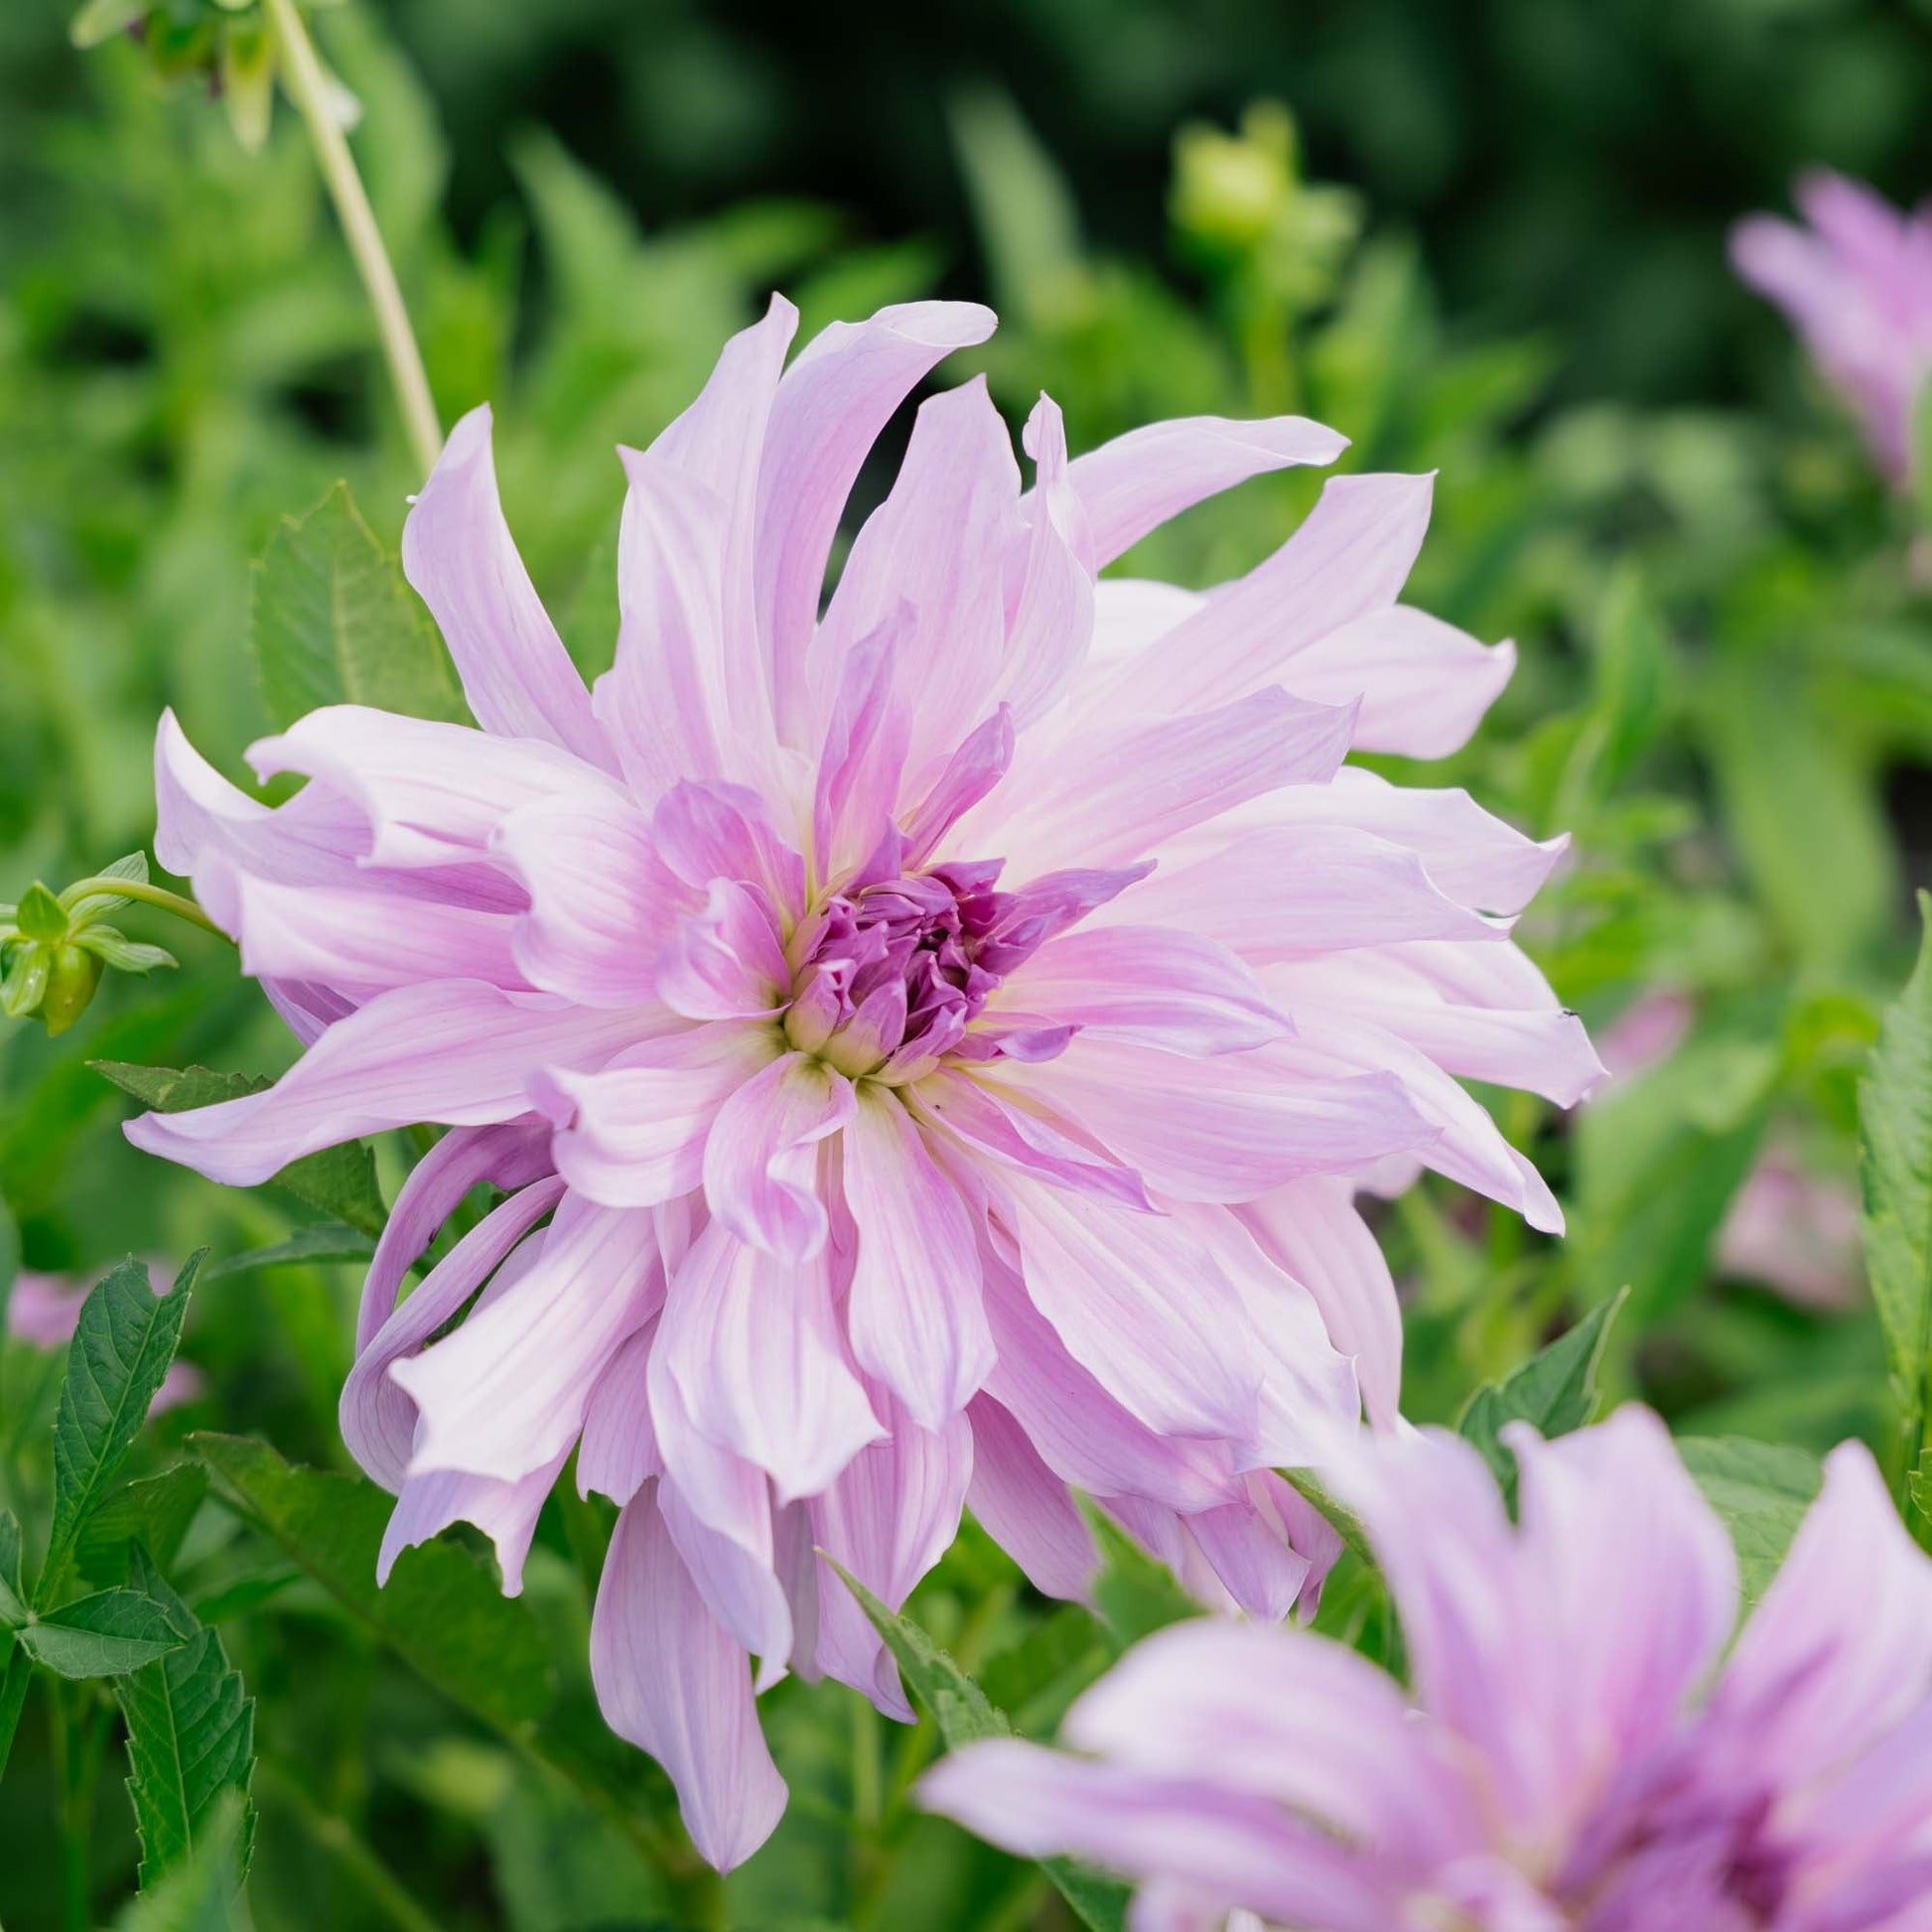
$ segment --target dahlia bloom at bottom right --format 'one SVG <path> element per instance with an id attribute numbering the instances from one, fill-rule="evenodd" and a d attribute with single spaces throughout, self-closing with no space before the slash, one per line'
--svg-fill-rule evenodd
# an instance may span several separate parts
<path id="1" fill-rule="evenodd" d="M 1515 1524 L 1477 1452 L 1442 1431 L 1372 1441 L 1332 1484 L 1361 1515 L 1402 1619 L 1413 1694 L 1354 1651 L 1306 1631 L 1217 1621 L 1182 1622 L 1140 1644 L 1068 1714 L 1063 1753 L 1015 1739 L 973 1744 L 927 1773 L 922 1801 L 1022 1855 L 1077 1854 L 1139 1879 L 1132 1932 L 1243 1932 L 1258 1925 L 1302 1932 L 1925 1932 L 1932 1927 L 1932 1565 L 1909 1540 L 1867 1451 L 1841 1446 L 1778 1575 L 1740 1631 L 1733 1548 L 1652 1413 L 1628 1407 L 1596 1427 L 1549 1443 L 1521 1426 L 1507 1433 L 1522 1476 Z"/>

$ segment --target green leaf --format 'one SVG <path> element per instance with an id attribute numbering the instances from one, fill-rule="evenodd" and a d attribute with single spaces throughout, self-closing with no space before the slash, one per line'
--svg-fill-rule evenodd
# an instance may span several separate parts
<path id="1" fill-rule="evenodd" d="M 432 621 L 353 504 L 346 483 L 339 483 L 318 505 L 300 517 L 287 517 L 254 569 L 250 634 L 269 715 L 281 728 L 320 706 L 352 703 L 421 718 L 461 721 L 468 719 L 455 673 Z"/>
<path id="2" fill-rule="evenodd" d="M 125 1482 L 108 1492 L 86 1521 L 74 1551 L 75 1568 L 86 1583 L 100 1589 L 126 1582 L 132 1546 L 139 1543 L 156 1563 L 172 1563 L 207 1492 L 207 1474 L 199 1463 L 183 1462 L 157 1475 Z"/>
<path id="3" fill-rule="evenodd" d="M 286 1554 L 355 1619 L 457 1705 L 499 1729 L 515 1732 L 542 1716 L 551 1701 L 548 1644 L 526 1604 L 501 1595 L 494 1578 L 468 1550 L 451 1541 L 436 1541 L 401 1554 L 386 1588 L 375 1586 L 376 1559 L 394 1499 L 362 1479 L 288 1464 L 267 1443 L 203 1433 L 191 1439 L 191 1447 L 210 1470 L 216 1494 Z"/>
<path id="4" fill-rule="evenodd" d="M 183 1638 L 162 1607 L 137 1589 L 117 1588 L 98 1592 L 42 1614 L 18 1633 L 18 1642 L 34 1660 L 66 1678 L 78 1679 L 118 1675 L 149 1664 L 182 1646 Z"/>
<path id="5" fill-rule="evenodd" d="M 897 1665 L 908 1688 L 931 1715 L 948 1749 L 985 1738 L 1011 1735 L 1013 1729 L 1005 1715 L 993 1706 L 979 1686 L 918 1625 L 895 1613 L 837 1563 L 827 1559 L 866 1613 Z M 1080 1921 L 1094 1932 L 1121 1932 L 1131 1888 L 1073 1860 L 1053 1857 L 1039 1862 Z"/>
<path id="6" fill-rule="evenodd" d="M 131 902 L 125 896 L 108 892 L 95 892 L 72 899 L 68 908 L 70 920 L 76 925 L 96 919 Z M 147 883 L 150 878 L 150 869 L 145 852 L 136 851 L 99 868 L 96 877 Z"/>
<path id="7" fill-rule="evenodd" d="M 98 1284 L 84 1303 L 68 1358 L 55 1427 L 55 1498 L 52 1529 L 36 1598 L 46 1603 L 88 1516 L 102 1498 L 132 1445 L 174 1356 L 201 1255 L 190 1257 L 166 1297 L 153 1294 L 145 1265 L 129 1257 Z"/>
<path id="8" fill-rule="evenodd" d="M 179 961 L 164 948 L 150 943 L 131 941 L 114 926 L 95 923 L 82 926 L 75 932 L 74 943 L 97 957 L 106 965 L 118 971 L 146 975 L 156 970 L 178 967 Z"/>
<path id="9" fill-rule="evenodd" d="M 379 1235 L 387 1219 L 369 1147 L 358 1140 L 299 1158 L 272 1176 L 272 1182 L 313 1207 L 373 1238 Z M 201 1066 L 176 1069 L 104 1060 L 89 1062 L 107 1080 L 161 1113 L 181 1112 L 263 1091 L 273 1083 L 264 1076 L 217 1071 Z"/>
<path id="10" fill-rule="evenodd" d="M 1346 1549 L 1371 1571 L 1379 1571 L 1374 1552 L 1361 1521 L 1352 1510 L 1331 1495 L 1314 1471 L 1304 1469 L 1284 1468 L 1281 1472 L 1285 1480 L 1318 1511 L 1341 1538 Z"/>
<path id="11" fill-rule="evenodd" d="M 206 1270 L 203 1278 L 207 1283 L 283 1264 L 367 1260 L 374 1250 L 370 1236 L 340 1222 L 324 1222 L 301 1228 L 284 1240 L 226 1257 Z"/>
<path id="12" fill-rule="evenodd" d="M 1169 1569 L 1142 1549 L 1104 1510 L 1082 1499 L 1082 1512 L 1100 1550 L 1103 1562 L 1093 1584 L 1093 1606 L 1119 1653 L 1161 1628 L 1203 1613 L 1203 1607 L 1179 1584 Z"/>
<path id="13" fill-rule="evenodd" d="M 957 93 L 949 104 L 948 119 L 989 273 L 1001 310 L 1037 320 L 1051 313 L 1055 298 L 1082 263 L 1078 213 L 1063 175 L 1008 93 L 991 87 Z"/>
<path id="14" fill-rule="evenodd" d="M 68 911 L 61 903 L 58 896 L 43 884 L 36 882 L 28 888 L 17 906 L 14 921 L 22 935 L 30 939 L 45 942 L 59 942 L 66 937 L 69 923 Z"/>
<path id="15" fill-rule="evenodd" d="M 0 1511 L 0 1623 L 15 1630 L 27 1621 L 29 1612 L 23 1595 L 21 1571 L 22 1541 L 18 1519 L 11 1510 Z"/>
<path id="16" fill-rule="evenodd" d="M 137 1544 L 132 1557 L 133 1587 L 155 1602 L 182 1641 L 182 1648 L 118 1679 L 114 1690 L 126 1724 L 130 1771 L 128 1789 L 142 1845 L 139 1880 L 144 1891 L 190 1861 L 227 1791 L 240 1793 L 244 1807 L 237 1847 L 239 1867 L 245 1872 L 252 1836 L 252 1820 L 245 1808 L 254 1763 L 253 1730 L 254 1706 L 238 1673 L 230 1668 L 217 1633 L 201 1625 Z"/>
<path id="17" fill-rule="evenodd" d="M 1817 1458 L 1801 1449 L 1735 1437 L 1710 1438 L 1680 1438 L 1676 1447 L 1688 1470 L 1731 1536 L 1738 1560 L 1740 1587 L 1746 1607 L 1755 1603 L 1776 1574 L 1802 1519 L 1821 1488 L 1823 1470 Z"/>
<path id="18" fill-rule="evenodd" d="M 1621 1289 L 1613 1298 L 1589 1311 L 1582 1320 L 1499 1383 L 1484 1385 L 1470 1400 L 1457 1424 L 1459 1432 L 1481 1451 L 1507 1496 L 1514 1497 L 1517 1475 L 1514 1458 L 1500 1438 L 1502 1429 L 1511 1422 L 1527 1422 L 1546 1438 L 1570 1433 L 1589 1423 L 1597 1407 L 1596 1376 L 1610 1325 L 1628 1294 Z"/>
<path id="19" fill-rule="evenodd" d="M 125 1907 L 115 1923 L 116 1932 L 250 1932 L 252 1922 L 238 1876 L 242 1863 L 242 1849 L 249 1826 L 245 1799 L 231 1788 L 222 1790 L 190 1857 L 151 1890 L 144 1890 Z"/>
<path id="20" fill-rule="evenodd" d="M 1860 1085 L 1861 1173 L 1863 1201 L 1862 1236 L 1867 1273 L 1899 1398 L 1913 1427 L 1912 1451 L 1918 1448 L 1917 1427 L 1925 1414 L 1928 1367 L 1932 1357 L 1932 895 L 1918 895 L 1924 930 L 1917 962 L 1897 1002 L 1886 1011 L 1866 1076 Z"/>

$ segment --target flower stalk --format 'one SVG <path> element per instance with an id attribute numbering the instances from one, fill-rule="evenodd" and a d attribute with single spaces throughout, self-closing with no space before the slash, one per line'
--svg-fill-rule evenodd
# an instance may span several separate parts
<path id="1" fill-rule="evenodd" d="M 286 88 L 309 133 L 326 184 L 372 308 L 416 469 L 424 476 L 433 468 L 442 445 L 442 435 L 428 379 L 397 280 L 345 136 L 333 109 L 327 75 L 294 0 L 264 0 L 265 10 L 280 58 L 278 65 Z"/>

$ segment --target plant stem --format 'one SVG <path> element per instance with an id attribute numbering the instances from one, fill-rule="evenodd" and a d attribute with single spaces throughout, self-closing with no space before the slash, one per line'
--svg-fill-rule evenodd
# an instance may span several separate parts
<path id="1" fill-rule="evenodd" d="M 304 121 L 342 226 L 371 304 L 415 465 L 426 478 L 441 452 L 442 436 L 428 380 L 397 281 L 345 137 L 333 114 L 326 74 L 293 0 L 265 0 L 265 12 L 279 52 L 279 71 L 290 97 Z"/>
<path id="2" fill-rule="evenodd" d="M 26 1651 L 16 1642 L 11 1645 L 4 1667 L 0 1672 L 0 1778 L 4 1778 L 30 1679 L 31 1661 Z"/>
<path id="3" fill-rule="evenodd" d="M 157 907 L 223 939 L 230 937 L 193 899 L 145 882 L 104 876 L 92 876 L 68 887 L 60 896 L 63 906 L 70 907 L 85 897 L 108 894 Z"/>
<path id="4" fill-rule="evenodd" d="M 399 1932 L 438 1932 L 438 1923 L 414 1897 L 391 1867 L 345 1822 L 321 1809 L 296 1777 L 270 1758 L 261 1758 L 257 1769 L 278 1800 L 287 1806 L 317 1846 L 334 1858 L 354 1881 L 367 1901 Z"/>

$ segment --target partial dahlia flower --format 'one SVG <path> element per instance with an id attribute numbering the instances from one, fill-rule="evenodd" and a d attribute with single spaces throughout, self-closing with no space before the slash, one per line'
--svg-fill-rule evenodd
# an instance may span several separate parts
<path id="1" fill-rule="evenodd" d="M 1864 185 L 1822 170 L 1801 178 L 1794 196 L 1810 229 L 1764 214 L 1737 222 L 1731 233 L 1731 260 L 1741 278 L 1786 311 L 1825 377 L 1856 408 L 1875 460 L 1894 483 L 1903 486 L 1913 478 L 1916 411 L 1925 377 L 1932 368 L 1932 207 L 1902 214 Z"/>
<path id="2" fill-rule="evenodd" d="M 73 1338 L 92 1282 L 23 1269 L 16 1277 L 6 1310 L 6 1333 L 37 1348 L 50 1351 L 65 1347 Z M 171 1364 L 149 1410 L 156 1415 L 198 1398 L 204 1386 L 201 1371 L 193 1364 L 179 1359 Z M 151 1286 L 158 1297 L 166 1295 L 172 1286 L 174 1272 L 163 1265 L 150 1263 Z"/>
<path id="3" fill-rule="evenodd" d="M 1398 1606 L 1415 1684 L 1414 1700 L 1360 1655 L 1310 1633 L 1203 1620 L 1172 1627 L 1141 1645 L 1070 1711 L 1063 1732 L 1080 1757 L 1010 1739 L 972 1745 L 926 1774 L 922 1800 L 997 1843 L 1027 1854 L 1077 1852 L 1145 1880 L 1129 1920 L 1135 1932 L 1195 1932 L 1261 1923 L 1317 1932 L 1920 1932 L 1932 1925 L 1932 1565 L 1908 1538 L 1866 1449 L 1842 1446 L 1778 1577 L 1728 1651 L 1739 1602 L 1732 1546 L 1652 1413 L 1630 1407 L 1596 1428 L 1547 1444 L 1521 1424 L 1509 1436 L 1521 1469 L 1520 1529 L 1510 1523 L 1487 1467 L 1469 1445 L 1439 1431 L 1368 1439 L 1344 1489 L 1359 1506 Z"/>
<path id="4" fill-rule="evenodd" d="M 947 1546 L 967 1503 L 1044 1591 L 1078 1596 L 1096 1558 L 1070 1487 L 1099 1498 L 1210 1600 L 1274 1619 L 1312 1599 L 1335 1540 L 1274 1472 L 1397 1402 L 1400 1328 L 1386 1267 L 1351 1203 L 1351 1175 L 1419 1159 L 1555 1228 L 1550 1192 L 1451 1075 L 1528 1085 L 1568 1103 L 1599 1070 L 1584 1035 L 1507 934 L 1556 857 L 1451 791 L 1407 790 L 1341 763 L 1350 747 L 1433 756 L 1464 739 L 1513 660 L 1395 601 L 1428 522 L 1427 478 L 1343 478 L 1272 560 L 1209 597 L 1095 574 L 1176 510 L 1264 470 L 1333 459 L 1343 439 L 1307 420 L 1168 422 L 1069 463 L 1050 401 L 1030 420 L 1031 491 L 981 382 L 924 403 L 892 493 L 864 525 L 821 612 L 829 547 L 871 442 L 941 356 L 992 330 L 980 307 L 921 303 L 828 330 L 783 368 L 796 313 L 778 299 L 627 475 L 616 666 L 587 693 L 531 588 L 500 513 L 483 411 L 460 423 L 405 527 L 404 566 L 440 622 L 482 730 L 331 707 L 252 750 L 256 770 L 310 778 L 275 811 L 232 790 L 164 720 L 158 755 L 162 860 L 192 879 L 309 1049 L 271 1092 L 130 1126 L 136 1143 L 228 1182 L 257 1182 L 304 1150 L 412 1121 L 452 1128 L 407 1181 L 369 1273 L 342 1423 L 361 1466 L 398 1494 L 389 1554 L 464 1517 L 490 1533 L 513 1590 L 541 1502 L 575 1449 L 577 1482 L 622 1505 L 594 1618 L 593 1673 L 611 1724 L 667 1765 L 699 1848 L 727 1866 L 761 1843 L 783 1805 L 753 1698 L 785 1670 L 830 1674 L 906 1717 L 895 1669 L 819 1548 L 896 1606 Z M 507 1194 L 403 1301 L 405 1271 L 479 1181 Z"/>

